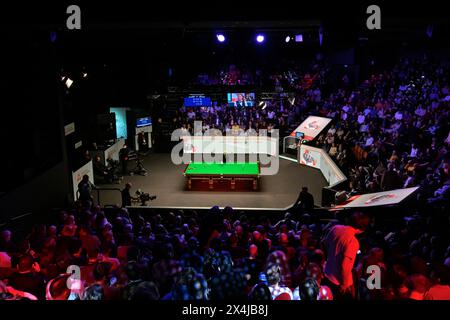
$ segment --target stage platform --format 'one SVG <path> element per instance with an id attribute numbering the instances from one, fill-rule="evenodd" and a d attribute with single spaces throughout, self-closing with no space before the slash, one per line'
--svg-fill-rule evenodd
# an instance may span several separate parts
<path id="1" fill-rule="evenodd" d="M 307 186 L 314 197 L 316 206 L 321 204 L 321 189 L 328 184 L 319 170 L 301 165 L 295 162 L 280 157 L 280 168 L 278 174 L 271 176 L 260 176 L 258 191 L 247 191 L 243 192 L 235 191 L 189 191 L 186 187 L 186 178 L 183 174 L 187 165 L 175 165 L 171 162 L 170 153 L 151 153 L 143 160 L 144 166 L 149 172 L 147 176 L 136 175 L 132 176 L 125 176 L 121 184 L 105 185 L 98 184 L 99 187 L 114 188 L 123 188 L 126 182 L 132 182 L 132 194 L 139 188 L 144 192 L 156 195 L 158 199 L 147 203 L 149 206 L 162 207 L 189 208 L 208 208 L 214 205 L 246 209 L 263 209 L 280 210 L 289 207 L 297 198 L 302 186 Z M 121 204 L 120 192 L 115 191 L 101 191 L 100 196 L 101 204 L 106 205 Z"/>

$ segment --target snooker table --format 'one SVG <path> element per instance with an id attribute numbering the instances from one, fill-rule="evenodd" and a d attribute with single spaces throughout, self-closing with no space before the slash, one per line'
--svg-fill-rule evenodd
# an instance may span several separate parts
<path id="1" fill-rule="evenodd" d="M 223 191 L 254 191 L 258 189 L 258 182 L 260 174 L 260 166 L 259 162 L 249 163 L 244 163 L 240 162 L 234 163 L 214 163 L 192 162 L 185 168 L 184 175 L 187 179 L 187 189 L 190 190 L 204 191 L 208 190 Z"/>

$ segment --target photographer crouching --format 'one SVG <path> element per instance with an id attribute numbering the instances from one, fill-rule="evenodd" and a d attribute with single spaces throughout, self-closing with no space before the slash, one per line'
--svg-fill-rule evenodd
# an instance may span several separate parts
<path id="1" fill-rule="evenodd" d="M 136 191 L 136 197 L 133 197 L 130 192 L 132 185 L 131 183 L 126 183 L 125 188 L 121 191 L 122 197 L 122 207 L 132 206 L 132 201 L 139 201 L 141 204 L 141 206 L 145 206 L 147 201 L 151 201 L 157 198 L 156 197 L 155 195 L 151 196 L 147 193 L 144 193 L 139 190 Z"/>

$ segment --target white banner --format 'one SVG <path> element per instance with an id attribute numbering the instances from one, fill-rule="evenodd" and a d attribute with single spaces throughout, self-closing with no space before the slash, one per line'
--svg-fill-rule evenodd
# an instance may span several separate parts
<path id="1" fill-rule="evenodd" d="M 367 207 L 398 204 L 399 203 L 416 191 L 420 187 L 414 187 L 412 188 L 399 189 L 388 191 L 360 195 L 356 195 L 350 198 L 345 204 L 334 207 L 336 208 L 344 208 Z"/>
<path id="2" fill-rule="evenodd" d="M 107 164 L 107 159 L 110 158 L 117 161 L 119 160 L 119 153 L 125 144 L 125 139 L 121 138 L 122 139 L 117 139 L 116 143 L 115 143 L 107 149 L 105 150 L 104 154 L 105 160 L 104 158 L 105 164 L 106 166 Z"/>
<path id="3" fill-rule="evenodd" d="M 206 154 L 224 154 L 222 153 L 231 154 L 266 154 L 274 156 L 278 156 L 278 140 L 279 139 L 265 136 L 182 136 L 183 144 L 183 153 Z"/>
<path id="4" fill-rule="evenodd" d="M 71 134 L 75 132 L 75 126 L 74 122 L 71 123 L 65 126 L 64 127 L 65 136 L 69 136 L 67 135 Z"/>
<path id="5" fill-rule="evenodd" d="M 309 116 L 306 120 L 301 123 L 291 134 L 291 136 L 297 136 L 297 132 L 300 132 L 304 134 L 303 140 L 304 139 L 309 141 L 312 140 L 320 134 L 326 126 L 330 123 L 332 119 L 328 118 L 321 117 L 315 116 Z"/>

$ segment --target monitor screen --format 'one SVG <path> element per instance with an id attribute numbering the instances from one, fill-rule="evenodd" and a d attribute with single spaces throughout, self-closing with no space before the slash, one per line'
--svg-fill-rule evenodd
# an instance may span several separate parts
<path id="1" fill-rule="evenodd" d="M 227 98 L 228 96 L 228 105 L 231 107 L 250 107 L 254 106 L 255 102 L 255 93 L 228 93 Z"/>
<path id="2" fill-rule="evenodd" d="M 126 108 L 122 108 L 110 107 L 110 112 L 115 114 L 116 124 L 116 134 L 117 138 L 122 138 L 127 139 L 127 128 L 126 113 L 127 109 Z"/>
<path id="3" fill-rule="evenodd" d="M 296 132 L 296 138 L 302 139 L 304 137 L 304 133 L 302 132 Z"/>
<path id="4" fill-rule="evenodd" d="M 190 95 L 189 97 L 185 98 L 184 99 L 184 106 L 187 107 L 210 107 L 211 105 L 211 99 L 210 97 L 206 97 L 202 95 Z"/>
<path id="5" fill-rule="evenodd" d="M 152 122 L 150 117 L 141 117 L 143 118 L 138 118 L 136 121 L 136 127 L 143 127 L 152 125 Z"/>

